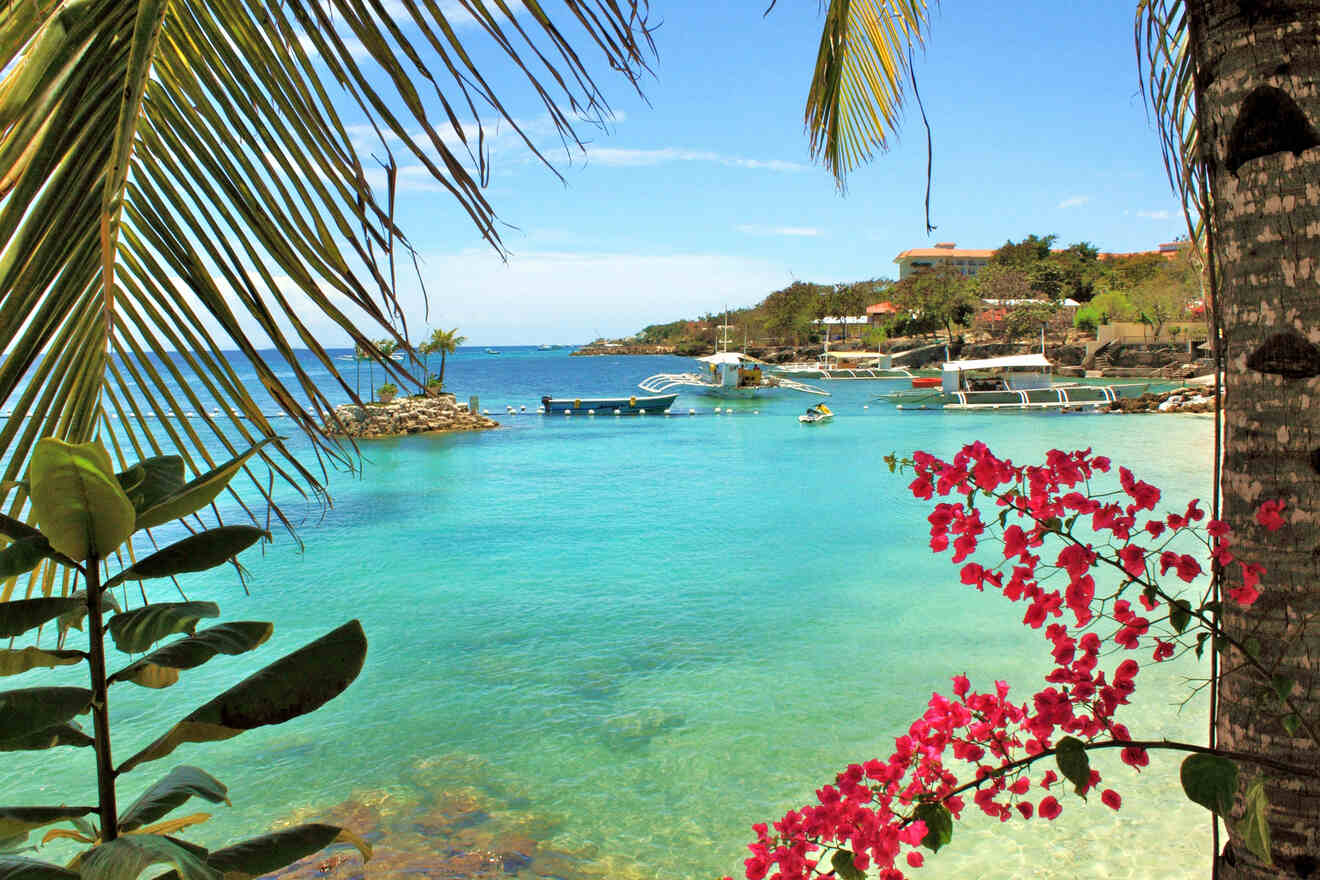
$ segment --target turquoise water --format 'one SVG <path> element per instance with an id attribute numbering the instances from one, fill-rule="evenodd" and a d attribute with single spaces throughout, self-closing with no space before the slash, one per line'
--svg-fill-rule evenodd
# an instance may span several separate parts
<path id="1" fill-rule="evenodd" d="M 365 476 L 332 478 L 333 509 L 294 505 L 305 553 L 286 535 L 246 557 L 249 594 L 224 570 L 184 582 L 190 597 L 217 600 L 226 618 L 274 620 L 275 638 L 252 657 L 216 659 L 162 693 L 126 689 L 112 693 L 121 759 L 225 686 L 349 618 L 360 618 L 372 645 L 362 675 L 346 694 L 312 716 L 215 745 L 187 745 L 122 780 L 125 800 L 178 763 L 198 763 L 230 785 L 233 802 L 191 836 L 212 845 L 353 799 L 335 815 L 397 814 L 376 839 L 422 844 L 428 833 L 495 850 L 491 835 L 531 837 L 545 858 L 500 863 L 501 870 L 526 876 L 671 878 L 738 875 L 751 823 L 782 815 L 849 762 L 886 754 L 931 693 L 962 672 L 983 688 L 1006 678 L 1024 700 L 1036 687 L 1047 658 L 1039 636 L 1020 625 L 1021 609 L 958 584 L 957 569 L 927 550 L 926 506 L 911 499 L 881 457 L 921 449 L 948 455 L 975 438 L 1024 463 L 1052 447 L 1093 446 L 1160 487 L 1175 506 L 1209 491 L 1210 420 L 1200 417 L 900 413 L 872 400 L 888 382 L 829 382 L 834 423 L 805 427 L 794 419 L 812 400 L 795 394 L 738 403 L 684 395 L 669 418 L 503 416 L 506 404 L 534 410 L 540 395 L 626 394 L 650 373 L 687 368 L 676 358 L 568 358 L 567 353 L 512 349 L 495 358 L 477 349 L 449 358 L 447 384 L 463 397 L 475 393 L 505 428 L 474 434 L 414 437 L 364 444 Z M 962 823 L 953 843 L 916 874 L 934 877 L 1072 877 L 1098 862 L 1100 877 L 1160 877 L 1203 874 L 1208 863 L 1205 812 L 1182 801 L 1173 762 L 1157 763 L 1140 778 L 1114 760 L 1099 766 L 1126 800 L 1121 812 L 1071 799 L 1056 823 Z M 1144 671 L 1128 725 L 1140 735 L 1203 739 L 1202 704 L 1177 711 L 1195 666 Z M 94 787 L 76 775 L 92 758 L 65 752 L 5 760 L 7 803 L 91 802 Z M 418 800 L 464 821 L 418 820 Z"/>

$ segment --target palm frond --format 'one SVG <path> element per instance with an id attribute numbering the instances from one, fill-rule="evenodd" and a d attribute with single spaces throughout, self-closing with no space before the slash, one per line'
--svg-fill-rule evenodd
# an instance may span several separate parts
<path id="1" fill-rule="evenodd" d="M 1180 199 L 1189 234 L 1198 254 L 1205 255 L 1203 219 L 1210 216 L 1208 191 L 1202 183 L 1204 170 L 1196 111 L 1195 73 L 1190 48 L 1187 12 L 1182 0 L 1139 0 L 1134 25 L 1134 36 L 1141 92 L 1151 110 L 1159 136 L 1163 160 L 1170 185 Z"/>
<path id="2" fill-rule="evenodd" d="M 925 0 L 830 0 L 825 11 L 825 20 L 805 113 L 812 159 L 820 159 L 842 188 L 848 172 L 872 158 L 876 150 L 887 150 L 889 135 L 895 132 L 900 117 L 911 48 L 923 45 L 929 22 Z"/>
<path id="3" fill-rule="evenodd" d="M 482 117 L 492 111 L 537 151 L 477 66 L 466 42 L 489 42 L 540 98 L 566 145 L 579 144 L 574 123 L 609 113 L 589 70 L 604 63 L 636 87 L 650 52 L 646 0 L 563 0 L 556 17 L 586 34 L 592 58 L 581 58 L 538 0 L 513 8 L 503 0 L 462 0 L 443 7 L 434 0 L 403 0 L 401 21 L 379 0 L 20 0 L 0 10 L 0 295 L 0 407 L 14 414 L 0 425 L 0 482 L 20 478 L 35 440 L 51 434 L 76 442 L 102 436 L 124 462 L 165 451 L 178 453 L 198 472 L 277 431 L 225 353 L 236 350 L 297 430 L 311 437 L 318 463 L 300 460 L 278 441 L 261 452 L 267 468 L 303 492 L 321 498 L 327 466 L 354 461 L 323 429 L 332 407 L 300 349 L 356 398 L 309 326 L 312 313 L 339 328 L 401 385 L 419 385 L 410 368 L 383 357 L 371 339 L 382 330 L 411 352 L 394 282 L 396 257 L 411 258 L 410 241 L 394 221 L 393 174 L 384 193 L 376 191 L 332 94 L 345 95 L 375 130 L 388 169 L 396 149 L 426 168 L 493 247 L 502 250 L 493 210 L 481 190 L 487 172 Z M 21 517 L 27 497 L 15 488 L 0 491 L 0 507 Z M 250 472 L 252 488 L 270 504 L 268 474 Z M 34 576 L 28 591 L 53 589 L 50 576 Z M 248 325 L 258 326 L 268 340 L 249 339 Z M 471 19 L 462 35 L 452 15 Z"/>

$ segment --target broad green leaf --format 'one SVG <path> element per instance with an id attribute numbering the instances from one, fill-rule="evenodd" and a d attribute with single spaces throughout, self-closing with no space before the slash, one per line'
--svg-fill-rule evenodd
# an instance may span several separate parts
<path id="1" fill-rule="evenodd" d="M 43 750 L 59 746 L 89 747 L 95 741 L 74 724 L 61 724 L 19 737 L 0 739 L 0 751 L 32 751 Z"/>
<path id="2" fill-rule="evenodd" d="M 222 872 L 226 880 L 243 880 L 277 872 L 299 860 L 334 844 L 351 844 L 359 850 L 365 863 L 372 857 L 372 847 L 357 835 L 341 827 L 323 824 L 305 824 L 264 835 L 212 852 L 207 858 L 208 865 Z M 180 880 L 174 871 L 156 878 L 156 880 Z"/>
<path id="3" fill-rule="evenodd" d="M 177 640 L 160 648 L 110 676 L 108 682 L 130 681 L 146 687 L 161 688 L 174 683 L 178 677 L 177 671 L 195 668 L 218 654 L 237 655 L 254 649 L 264 643 L 273 632 L 273 625 L 267 622 L 249 621 L 235 621 L 207 629 L 195 635 Z"/>
<path id="4" fill-rule="evenodd" d="M 28 834 L 24 834 L 6 838 L 0 838 L 0 857 L 25 851 L 35 851 L 36 847 L 27 844 Z"/>
<path id="5" fill-rule="evenodd" d="M 17 540 L 0 550 L 0 579 L 8 578 L 31 571 L 43 559 L 52 556 L 54 552 L 45 536 L 37 536 Z"/>
<path id="6" fill-rule="evenodd" d="M 1285 730 L 1290 736 L 1296 736 L 1301 727 L 1299 715 L 1294 714 L 1288 714 L 1283 718 L 1282 723 Z"/>
<path id="7" fill-rule="evenodd" d="M 45 650 L 34 647 L 27 647 L 22 649 L 0 649 L 0 677 L 15 675 L 38 667 L 53 668 L 57 666 L 74 665 L 85 658 L 81 652 L 69 650 Z"/>
<path id="8" fill-rule="evenodd" d="M 82 856 L 79 868 L 82 880 L 123 880 L 137 877 L 150 866 L 160 864 L 172 865 L 182 880 L 221 880 L 221 873 L 206 864 L 207 851 L 169 837 L 145 834 L 133 834 L 122 836 L 97 846 Z"/>
<path id="9" fill-rule="evenodd" d="M 851 851 L 840 849 L 833 853 L 830 863 L 836 876 L 845 880 L 863 880 L 866 876 L 865 872 L 857 868 L 854 863 L 854 855 Z"/>
<path id="10" fill-rule="evenodd" d="M 915 818 L 921 820 L 926 825 L 927 831 L 920 844 L 934 852 L 951 842 L 953 827 L 952 816 L 948 809 L 942 803 L 922 802 L 917 805 L 914 814 Z"/>
<path id="11" fill-rule="evenodd" d="M 189 515 L 211 503 L 220 493 L 248 459 L 270 440 L 265 439 L 238 456 L 200 476 L 138 513 L 136 524 L 137 529 L 151 528 Z"/>
<path id="12" fill-rule="evenodd" d="M 1244 796 L 1245 812 L 1236 829 L 1244 845 L 1268 866 L 1273 866 L 1271 851 L 1271 841 L 1268 820 L 1269 806 L 1262 779 L 1258 778 L 1248 785 Z"/>
<path id="13" fill-rule="evenodd" d="M 41 598 L 18 600 L 0 603 L 0 637 L 6 638 L 18 636 L 66 613 L 80 609 L 85 610 L 85 599 L 73 597 L 66 598 Z"/>
<path id="14" fill-rule="evenodd" d="M 206 570 L 221 564 L 251 546 L 263 537 L 269 538 L 269 532 L 256 527 L 244 525 L 233 525 L 214 528 L 191 535 L 137 562 L 111 580 L 107 586 L 127 580 L 140 580 L 173 576 L 182 573 Z"/>
<path id="15" fill-rule="evenodd" d="M 193 712 L 153 743 L 120 766 L 118 772 L 126 772 L 141 763 L 163 757 L 185 742 L 205 742 L 227 739 L 247 730 L 284 722 L 315 710 L 344 691 L 359 673 L 366 654 L 367 642 L 359 622 L 353 620 L 266 667 Z"/>
<path id="16" fill-rule="evenodd" d="M 1065 736 L 1055 745 L 1056 753 L 1056 761 L 1060 771 L 1064 777 L 1073 783 L 1076 793 L 1084 798 L 1090 786 L 1090 769 L 1089 758 L 1081 741 L 1073 736 Z"/>
<path id="17" fill-rule="evenodd" d="M 141 653 L 161 639 L 179 632 L 193 633 L 199 619 L 219 616 L 219 607 L 213 602 L 180 602 L 176 603 L 157 603 L 112 616 L 107 623 L 107 628 L 117 648 L 127 653 Z"/>
<path id="18" fill-rule="evenodd" d="M 1181 633 L 1185 630 L 1191 619 L 1191 607 L 1190 602 L 1184 599 L 1179 599 L 1169 602 L 1169 619 L 1171 625 L 1177 633 Z"/>
<path id="19" fill-rule="evenodd" d="M 31 501 L 34 518 L 56 551 L 75 561 L 85 560 L 93 553 L 103 559 L 124 543 L 134 530 L 134 510 L 116 479 L 108 454 L 99 443 L 70 444 L 54 438 L 45 438 L 37 443 L 30 460 Z"/>
<path id="20" fill-rule="evenodd" d="M 1238 770 L 1234 762 L 1221 756 L 1204 754 L 1191 754 L 1183 761 L 1180 771 L 1180 780 L 1184 791 L 1188 798 L 1225 818 L 1229 815 L 1237 788 Z"/>
<path id="21" fill-rule="evenodd" d="M 1295 683 L 1294 679 L 1288 676 L 1280 674 L 1277 674 L 1271 677 L 1271 686 L 1275 694 L 1281 702 L 1287 699 L 1290 695 L 1293 689 Z"/>
<path id="22" fill-rule="evenodd" d="M 93 807 L 59 807 L 0 807 L 0 838 L 26 834 L 37 828 L 78 817 L 94 812 Z"/>
<path id="23" fill-rule="evenodd" d="M 7 740 L 17 740 L 67 722 L 77 715 L 89 711 L 93 694 L 87 689 L 67 687 L 43 687 L 4 691 L 0 694 L 0 738 Z"/>
<path id="24" fill-rule="evenodd" d="M 194 796 L 200 797 L 210 802 L 229 804 L 226 786 L 199 768 L 185 765 L 174 768 L 169 774 L 146 790 L 121 814 L 119 822 L 121 830 L 126 832 L 141 828 L 162 818 Z"/>
<path id="25" fill-rule="evenodd" d="M 34 537 L 41 535 L 40 531 L 32 526 L 4 514 L 0 514 L 0 534 L 12 540 Z M 4 491 L 4 487 L 0 485 L 0 491 Z"/>
<path id="26" fill-rule="evenodd" d="M 254 877 L 273 872 L 335 843 L 353 844 L 361 853 L 364 861 L 370 860 L 372 847 L 355 834 L 340 827 L 322 824 L 308 824 L 290 828 L 247 840 L 211 853 L 207 860 L 211 866 L 223 872 L 228 880 L 234 875 Z"/>
<path id="27" fill-rule="evenodd" d="M 159 503 L 182 488 L 184 484 L 184 462 L 181 456 L 169 455 L 145 459 L 116 476 L 135 509 L 139 513 Z"/>
<path id="28" fill-rule="evenodd" d="M 80 875 L 76 872 L 48 863 L 16 856 L 0 856 L 0 880 L 81 880 Z"/>

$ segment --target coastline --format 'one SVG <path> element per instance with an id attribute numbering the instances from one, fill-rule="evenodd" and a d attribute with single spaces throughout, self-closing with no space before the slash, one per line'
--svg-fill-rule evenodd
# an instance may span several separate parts
<path id="1" fill-rule="evenodd" d="M 485 430 L 500 427 L 499 423 L 479 413 L 469 411 L 466 405 L 459 406 L 453 393 L 430 396 L 396 398 L 390 401 L 367 404 L 343 404 L 336 407 L 333 416 L 326 421 L 325 428 L 332 436 L 343 436 L 355 439 L 378 439 L 423 433 L 460 432 Z"/>

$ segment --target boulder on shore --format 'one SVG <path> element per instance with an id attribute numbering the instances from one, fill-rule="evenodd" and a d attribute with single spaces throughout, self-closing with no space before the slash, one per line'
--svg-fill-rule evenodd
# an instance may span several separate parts
<path id="1" fill-rule="evenodd" d="M 421 433 L 482 430 L 499 427 L 499 423 L 476 412 L 469 412 L 465 406 L 459 406 L 453 393 L 440 395 L 397 398 L 387 403 L 373 403 L 364 405 L 346 404 L 336 407 L 334 418 L 327 420 L 326 429 L 329 434 L 360 439 L 369 439 Z"/>

